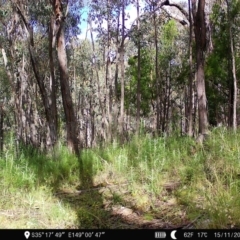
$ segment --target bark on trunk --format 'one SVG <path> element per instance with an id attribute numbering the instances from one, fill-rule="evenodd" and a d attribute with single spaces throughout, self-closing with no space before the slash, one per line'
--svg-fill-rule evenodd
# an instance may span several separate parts
<path id="1" fill-rule="evenodd" d="M 106 140 L 106 136 L 105 127 L 106 126 L 108 125 L 106 117 L 106 110 L 103 105 L 102 103 L 101 96 L 101 89 L 100 82 L 99 71 L 99 67 L 96 60 L 95 56 L 97 55 L 95 51 L 95 46 L 93 36 L 92 28 L 92 24 L 91 19 L 89 19 L 90 31 L 91 41 L 94 58 L 93 60 L 92 67 L 95 71 L 97 80 L 97 91 L 99 102 L 99 104 L 102 116 L 102 122 L 100 131 L 101 135 L 101 139 L 105 141 Z M 105 61 L 105 57 L 104 55 L 104 59 Z M 92 75 L 93 77 L 93 74 Z"/>
<path id="2" fill-rule="evenodd" d="M 107 46 L 106 73 L 105 91 L 106 107 L 106 113 L 108 121 L 106 123 L 106 130 L 105 128 L 107 140 L 108 142 L 112 140 L 112 100 L 111 102 L 112 96 L 112 92 L 111 87 L 112 89 L 112 82 L 111 84 L 112 79 L 111 72 L 111 61 L 110 57 L 111 51 L 111 34 L 110 30 L 111 22 L 111 16 L 109 4 L 109 0 L 107 3 L 107 27 L 108 36 L 107 34 Z"/>
<path id="3" fill-rule="evenodd" d="M 196 50 L 197 72 L 197 88 L 198 104 L 199 126 L 199 135 L 203 135 L 204 136 L 208 134 L 208 126 L 207 107 L 207 103 L 205 85 L 205 81 L 204 66 L 205 62 L 204 57 L 204 53 L 206 49 L 206 36 L 205 13 L 205 0 L 198 1 L 198 6 L 196 9 L 196 0 L 192 0 L 192 10 L 194 22 L 194 27 L 196 46 Z"/>
<path id="4" fill-rule="evenodd" d="M 4 131 L 3 127 L 4 117 L 4 112 L 2 104 L 0 107 L 0 154 L 1 154 L 3 150 L 4 138 Z"/>
<path id="5" fill-rule="evenodd" d="M 54 71 L 55 71 L 54 65 L 53 50 L 53 43 L 54 39 L 53 34 L 54 24 L 54 20 L 52 16 L 51 20 L 49 30 L 50 28 L 49 35 L 49 56 L 50 76 L 50 97 L 51 101 L 50 102 L 50 107 L 53 119 L 51 120 L 50 125 L 50 137 L 54 143 L 56 142 L 58 137 L 57 136 L 58 123 L 57 114 L 56 92 L 56 84 L 55 75 Z"/>
<path id="6" fill-rule="evenodd" d="M 237 128 L 237 116 L 236 112 L 237 108 L 237 86 L 236 67 L 236 62 L 235 58 L 234 45 L 232 29 L 232 22 L 229 11 L 230 6 L 228 1 L 226 1 L 227 3 L 228 12 L 229 30 L 230 43 L 231 55 L 231 72 L 233 80 L 232 88 L 233 86 L 232 93 L 232 122 L 231 120 L 233 129 L 235 132 Z"/>
<path id="7" fill-rule="evenodd" d="M 154 33 L 155 51 L 155 66 L 156 84 L 156 130 L 159 135 L 161 126 L 160 120 L 160 85 L 159 67 L 158 60 L 158 51 L 159 53 L 158 46 L 158 39 L 157 35 L 158 35 L 156 19 L 156 15 L 155 12 L 153 17 L 154 19 Z"/>
<path id="8" fill-rule="evenodd" d="M 189 77 L 188 98 L 187 121 L 187 132 L 188 136 L 192 137 L 193 135 L 193 77 L 192 58 L 192 22 L 191 7 L 190 0 L 188 0 L 189 16 Z"/>
<path id="9" fill-rule="evenodd" d="M 28 35 L 28 48 L 30 56 L 30 60 L 37 83 L 39 87 L 42 101 L 44 106 L 45 114 L 47 121 L 49 137 L 47 141 L 48 148 L 49 147 L 53 147 L 56 142 L 57 138 L 56 113 L 54 105 L 55 98 L 51 103 L 49 102 L 48 93 L 46 88 L 44 84 L 43 78 L 40 74 L 38 70 L 39 68 L 35 55 L 34 51 L 33 30 L 30 24 L 28 23 L 27 18 L 24 13 L 22 7 L 21 9 L 18 5 L 17 10 L 17 12 L 21 18 L 24 24 L 26 31 Z M 53 36 L 55 36 L 54 31 L 53 32 Z M 51 64 L 51 59 L 50 61 L 50 66 Z M 51 78 L 52 76 L 52 71 L 51 73 Z M 53 2 L 54 6 L 56 5 Z M 52 93 L 51 96 L 53 96 Z"/>
<path id="10" fill-rule="evenodd" d="M 60 82 L 62 97 L 64 111 L 66 119 L 67 141 L 68 148 L 76 154 L 78 155 L 79 154 L 79 150 L 77 134 L 78 133 L 77 128 L 77 124 L 76 117 L 74 111 L 73 105 L 70 88 L 69 85 L 69 79 L 67 65 L 67 58 L 65 46 L 65 39 L 63 27 L 63 23 L 62 22 L 57 36 L 57 47 L 58 57 L 60 76 Z"/>
<path id="11" fill-rule="evenodd" d="M 124 54 L 125 48 L 124 46 L 125 36 L 124 32 L 125 28 L 125 3 L 123 0 L 122 5 L 122 30 L 121 34 L 122 38 L 120 48 L 119 50 L 120 54 L 120 63 L 121 81 L 121 91 L 120 110 L 120 117 L 119 121 L 120 131 L 121 140 L 123 143 L 124 139 L 124 116 L 125 108 L 124 110 L 125 92 L 125 71 L 124 58 Z"/>
<path id="12" fill-rule="evenodd" d="M 137 2 L 137 19 L 138 37 L 138 59 L 137 66 L 138 70 L 137 81 L 137 114 L 136 118 L 137 132 L 139 131 L 140 119 L 140 114 L 141 96 L 141 60 L 140 37 L 140 24 L 139 15 L 140 17 L 139 8 L 139 0 Z"/>

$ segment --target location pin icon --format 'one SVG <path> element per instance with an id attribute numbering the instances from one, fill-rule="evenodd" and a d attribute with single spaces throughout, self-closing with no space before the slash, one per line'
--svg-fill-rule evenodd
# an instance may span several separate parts
<path id="1" fill-rule="evenodd" d="M 29 238 L 30 234 L 30 232 L 29 231 L 25 231 L 24 234 L 27 240 Z"/>

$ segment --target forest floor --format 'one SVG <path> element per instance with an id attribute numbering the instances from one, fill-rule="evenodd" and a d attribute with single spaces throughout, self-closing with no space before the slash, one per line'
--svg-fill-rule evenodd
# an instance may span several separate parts
<path id="1" fill-rule="evenodd" d="M 134 205 L 134 200 L 129 191 L 128 183 L 113 184 L 104 182 L 105 183 L 97 185 L 90 188 L 81 190 L 74 187 L 67 186 L 55 192 L 50 192 L 48 188 L 36 189 L 36 192 L 28 192 L 22 189 L 17 193 L 3 196 L 1 201 L 0 218 L 0 229 L 26 228 L 55 229 L 72 229 L 79 228 L 86 229 L 90 228 L 97 229 L 153 229 L 166 228 L 164 229 L 189 228 L 194 227 L 194 223 L 188 220 L 184 211 L 181 207 L 177 206 L 177 200 L 170 192 L 169 199 L 164 201 L 159 200 L 154 203 L 156 210 L 148 209 L 144 211 L 137 209 Z M 157 210 L 159 205 L 159 213 Z"/>
<path id="2" fill-rule="evenodd" d="M 80 161 L 66 150 L 62 145 L 52 154 L 43 154 L 31 149 L 22 149 L 20 154 L 16 156 L 14 148 L 6 146 L 5 154 L 0 159 L 0 229 L 17 229 L 21 228 L 36 229 L 147 229 L 206 228 L 223 229 L 240 227 L 240 146 L 239 142 L 240 132 L 233 133 L 223 129 L 217 129 L 212 132 L 210 137 L 202 146 L 190 138 L 177 136 L 160 138 L 153 138 L 149 136 L 141 136 L 141 138 L 134 138 L 124 145 L 113 143 L 103 148 L 87 149 L 82 152 L 81 157 L 83 163 L 84 173 L 80 173 Z"/>

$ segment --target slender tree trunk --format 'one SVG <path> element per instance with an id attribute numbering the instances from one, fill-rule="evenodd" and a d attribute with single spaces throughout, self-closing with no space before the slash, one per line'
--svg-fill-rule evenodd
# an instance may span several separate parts
<path id="1" fill-rule="evenodd" d="M 17 138 L 16 145 L 16 151 L 18 155 L 19 145 L 19 124 L 20 114 L 18 110 L 19 108 L 18 100 L 15 86 L 14 81 L 13 71 L 13 67 L 11 63 L 8 61 L 7 54 L 4 48 L 2 48 L 2 53 L 3 61 L 6 71 L 8 78 L 9 83 L 11 87 L 11 92 L 13 93 L 14 101 L 14 115 L 16 131 L 16 140 Z"/>
<path id="2" fill-rule="evenodd" d="M 124 110 L 125 92 L 125 71 L 124 58 L 125 52 L 124 54 L 125 48 L 124 50 L 125 32 L 124 34 L 125 26 L 125 1 L 123 0 L 122 3 L 122 30 L 121 34 L 122 38 L 120 47 L 119 52 L 120 50 L 120 63 L 121 81 L 121 91 L 120 110 L 120 120 L 119 118 L 120 132 L 121 139 L 123 142 L 124 138 L 124 114 L 125 110 Z"/>
<path id="3" fill-rule="evenodd" d="M 117 19 L 117 29 L 116 44 L 117 46 L 116 53 L 117 51 L 116 60 L 115 77 L 114 80 L 115 96 L 116 99 L 119 100 L 118 93 L 118 83 L 119 67 L 119 59 L 120 61 L 119 50 L 120 44 L 119 37 L 120 21 L 120 11 L 119 11 Z"/>
<path id="4" fill-rule="evenodd" d="M 91 124 L 91 146 L 92 148 L 94 144 L 95 134 L 95 117 L 94 108 L 93 104 L 94 100 L 91 96 L 90 98 L 90 108 Z"/>
<path id="5" fill-rule="evenodd" d="M 139 130 L 140 118 L 140 114 L 141 96 L 141 48 L 140 41 L 141 37 L 140 28 L 140 22 L 139 15 L 140 17 L 139 8 L 139 0 L 137 0 L 137 19 L 138 37 L 138 56 L 137 67 L 138 71 L 137 78 L 137 110 L 136 123 L 136 127 L 137 133 Z"/>
<path id="6" fill-rule="evenodd" d="M 99 71 L 98 64 L 97 66 L 95 55 L 96 57 L 95 47 L 92 30 L 92 24 L 91 19 L 89 19 L 90 31 L 91 40 L 93 53 L 94 57 L 93 65 L 93 69 L 95 70 L 97 81 L 97 88 L 99 103 L 100 108 L 102 115 L 102 119 L 101 130 L 101 135 L 104 141 L 106 140 L 105 126 L 109 123 L 107 123 L 106 115 L 106 111 L 102 103 L 101 96 L 101 91 L 100 82 Z M 104 59 L 105 61 L 105 57 L 104 55 Z"/>
<path id="7" fill-rule="evenodd" d="M 17 69 L 17 75 L 18 73 L 17 81 L 19 81 L 19 83 L 18 90 L 19 90 L 18 94 L 19 106 L 19 110 L 21 117 L 21 140 L 24 144 L 28 144 L 29 142 L 29 138 L 30 134 L 28 131 L 27 125 L 27 121 L 28 117 L 27 110 L 29 103 L 28 99 L 29 100 L 27 91 L 28 85 L 28 75 L 25 71 L 25 63 L 24 54 L 23 56 L 18 64 Z"/>
<path id="8" fill-rule="evenodd" d="M 112 106 L 113 106 L 112 113 L 112 118 L 113 128 L 116 129 L 120 129 L 118 128 L 119 120 L 119 107 L 118 103 L 120 100 L 120 96 L 118 87 L 119 85 L 119 81 L 118 83 L 119 77 L 119 73 L 120 55 L 120 33 L 119 28 L 120 30 L 120 24 L 121 12 L 119 9 L 117 17 L 117 24 L 116 43 L 116 61 L 115 65 L 114 82 L 114 95 L 113 97 L 115 101 L 114 102 Z M 113 131 L 112 133 L 116 138 L 118 135 L 118 131 Z"/>
<path id="9" fill-rule="evenodd" d="M 35 77 L 37 81 L 38 86 L 39 86 L 41 98 L 44 106 L 45 114 L 46 117 L 48 130 L 50 134 L 50 137 L 47 144 L 49 146 L 55 146 L 53 145 L 57 142 L 55 141 L 57 138 L 55 128 L 52 127 L 55 125 L 54 121 L 54 117 L 50 107 L 48 95 L 46 89 L 44 85 L 43 79 L 38 70 L 37 62 L 36 62 L 32 47 L 30 46 L 29 45 L 29 50 L 31 63 Z"/>
<path id="10" fill-rule="evenodd" d="M 80 151 L 79 147 L 78 140 L 77 120 L 74 111 L 73 103 L 70 89 L 69 84 L 69 79 L 67 63 L 66 45 L 65 41 L 64 28 L 64 18 L 66 17 L 63 13 L 63 8 L 61 0 L 54 0 L 51 2 L 54 12 L 54 16 L 53 39 L 52 43 L 54 47 L 55 40 L 56 38 L 57 48 L 57 53 L 59 66 L 60 78 L 60 82 L 62 97 L 63 105 L 66 121 L 67 138 L 67 142 L 68 148 L 76 154 L 79 155 Z"/>
<path id="11" fill-rule="evenodd" d="M 54 20 L 52 16 L 49 29 L 49 55 L 50 75 L 50 99 L 51 99 L 50 103 L 50 107 L 52 114 L 53 119 L 51 120 L 50 125 L 50 137 L 52 140 L 54 145 L 56 143 L 58 136 L 57 132 L 58 126 L 57 112 L 56 95 L 56 83 L 54 71 L 56 69 L 54 69 L 53 50 L 53 38 Z"/>
<path id="12" fill-rule="evenodd" d="M 192 24 L 192 20 L 191 7 L 190 0 L 188 0 L 189 16 L 189 84 L 188 91 L 189 89 L 188 98 L 188 103 L 187 116 L 187 127 L 188 125 L 187 133 L 189 137 L 193 136 L 193 115 L 192 110 L 193 112 L 193 76 L 192 57 L 192 28 L 193 30 Z"/>
<path id="13" fill-rule="evenodd" d="M 0 107 L 0 154 L 1 154 L 3 150 L 4 140 L 4 130 L 3 126 L 4 120 L 4 112 L 2 104 Z"/>
<path id="14" fill-rule="evenodd" d="M 166 73 L 165 82 L 163 82 L 164 86 L 163 85 L 163 90 L 162 92 L 164 96 L 162 98 L 163 102 L 162 100 L 162 114 L 161 127 L 161 131 L 162 133 L 165 132 L 166 128 L 165 129 L 166 125 L 166 120 L 167 104 L 167 86 L 168 76 L 168 72 L 166 69 L 165 75 Z"/>
<path id="15" fill-rule="evenodd" d="M 30 121 L 29 125 L 31 141 L 34 146 L 40 146 L 40 142 L 38 140 L 38 136 L 37 138 L 38 134 L 39 136 L 38 129 L 37 125 L 38 127 L 37 121 L 39 116 L 36 108 L 36 104 L 30 96 L 29 101 L 29 115 Z"/>
<path id="16" fill-rule="evenodd" d="M 171 71 L 172 73 L 171 66 L 171 62 L 169 65 L 169 77 L 167 78 L 166 87 L 167 88 L 166 91 L 166 95 L 167 99 L 166 104 L 166 125 L 165 130 L 168 134 L 169 132 L 169 123 L 170 121 L 169 112 L 171 101 L 171 82 L 172 80 L 171 73 L 172 75 Z"/>
<path id="17" fill-rule="evenodd" d="M 158 134 L 159 134 L 161 126 L 160 119 L 160 85 L 159 66 L 158 57 L 159 53 L 158 44 L 158 34 L 156 18 L 156 14 L 155 12 L 153 17 L 154 21 L 154 33 L 155 51 L 155 66 L 156 84 L 156 129 Z"/>
<path id="18" fill-rule="evenodd" d="M 228 73 L 228 110 L 227 121 L 228 127 L 233 127 L 233 108 L 234 90 L 233 81 L 232 68 L 231 57 L 229 54 L 227 59 Z M 228 51 L 231 52 L 230 45 Z"/>
<path id="19" fill-rule="evenodd" d="M 236 111 L 237 107 L 237 85 L 236 68 L 236 64 L 234 48 L 234 43 L 232 31 L 232 22 L 231 17 L 229 12 L 229 8 L 230 8 L 228 0 L 226 0 L 228 12 L 229 30 L 230 43 L 231 55 L 231 72 L 233 80 L 233 85 L 232 83 L 233 88 L 232 105 L 232 111 L 233 109 L 232 116 L 232 126 L 234 130 L 235 132 L 237 128 L 237 115 Z"/>
<path id="20" fill-rule="evenodd" d="M 204 63 L 205 65 L 204 53 L 206 49 L 206 36 L 205 13 L 205 0 L 198 1 L 198 6 L 196 10 L 196 0 L 192 0 L 192 10 L 194 22 L 194 27 L 196 46 L 196 50 L 197 72 L 197 88 L 198 104 L 199 126 L 199 137 L 201 134 L 201 142 L 208 133 L 208 127 L 207 106 L 207 100 L 206 95 L 205 84 Z"/>
<path id="21" fill-rule="evenodd" d="M 77 126 L 76 116 L 75 115 L 73 105 L 70 88 L 69 85 L 69 79 L 67 65 L 67 58 L 65 46 L 65 39 L 63 27 L 63 23 L 59 30 L 57 37 L 57 47 L 58 57 L 60 76 L 61 93 L 62 93 L 63 106 L 66 119 L 67 138 L 67 142 L 68 146 L 71 151 L 74 151 L 75 154 L 79 154 L 79 149 L 77 135 L 78 135 Z"/>
<path id="22" fill-rule="evenodd" d="M 111 59 L 110 61 L 111 48 L 110 43 L 111 45 L 111 32 L 110 27 L 111 23 L 110 21 L 111 15 L 110 11 L 109 0 L 107 2 L 107 46 L 106 73 L 105 92 L 106 106 L 106 110 L 108 121 L 107 120 L 106 130 L 105 128 L 106 133 L 107 141 L 110 141 L 112 138 L 112 133 L 111 129 L 112 125 L 112 121 L 111 108 L 112 108 L 111 103 L 111 79 Z"/>
<path id="23" fill-rule="evenodd" d="M 197 131 L 198 123 L 197 124 L 198 117 L 198 100 L 197 93 L 195 90 L 193 93 L 193 136 L 197 136 L 198 134 L 198 129 Z M 196 89 L 196 73 L 195 71 L 193 85 L 193 89 Z"/>

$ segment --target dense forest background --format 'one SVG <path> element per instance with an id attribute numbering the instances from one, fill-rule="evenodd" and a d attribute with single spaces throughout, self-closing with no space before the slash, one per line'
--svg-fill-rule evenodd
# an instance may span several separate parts
<path id="1" fill-rule="evenodd" d="M 45 149 L 53 148 L 59 139 L 66 141 L 70 148 L 87 147 L 96 146 L 100 143 L 109 142 L 119 136 L 123 142 L 142 128 L 153 135 L 167 135 L 176 134 L 194 136 L 207 134 L 210 126 L 227 126 L 235 129 L 239 121 L 237 102 L 238 98 L 237 81 L 239 74 L 238 39 L 239 1 L 198 1 L 182 2 L 175 4 L 168 1 L 103 1 L 99 2 L 63 1 L 1 1 L 1 47 L 2 51 L 1 64 L 1 149 L 4 143 L 4 134 L 11 129 L 16 137 L 16 144 L 26 144 Z M 137 12 L 136 18 L 129 22 L 131 12 Z"/>
<path id="2" fill-rule="evenodd" d="M 129 170 L 127 176 L 141 185 L 132 186 L 131 196 L 127 205 L 136 198 L 135 211 L 149 212 L 146 218 L 155 219 L 158 213 L 159 186 L 167 192 L 167 207 L 177 204 L 180 209 L 187 201 L 191 214 L 187 215 L 183 210 L 177 210 L 178 219 L 173 224 L 193 225 L 196 219 L 208 216 L 201 223 L 206 227 L 219 227 L 240 226 L 238 211 L 219 217 L 213 208 L 207 215 L 199 214 L 188 201 L 200 190 L 213 194 L 211 186 L 218 184 L 217 194 L 225 191 L 234 206 L 239 206 L 235 196 L 239 185 L 238 176 L 240 150 L 237 143 L 240 118 L 238 82 L 240 75 L 240 50 L 239 46 L 240 4 L 239 0 L 190 0 L 186 1 L 136 0 L 104 0 L 100 1 L 56 0 L 0 0 L 0 145 L 2 173 L 1 177 L 8 188 L 18 182 L 33 186 L 45 183 L 55 191 L 63 186 L 63 181 L 77 182 L 90 189 L 95 184 L 94 176 L 97 175 L 98 189 L 101 181 L 121 180 L 121 174 Z M 101 224 L 99 219 L 106 214 L 96 209 L 92 217 L 84 218 L 90 207 L 83 204 L 78 220 L 78 226 L 109 227 Z M 111 194 L 114 201 L 123 204 L 122 193 L 117 192 Z M 76 205 L 71 203 L 69 196 L 64 195 L 63 201 L 75 209 Z M 179 165 L 183 172 L 171 169 L 173 163 Z M 94 201 L 103 203 L 102 196 L 97 195 Z M 229 172 L 222 169 L 229 160 Z M 20 176 L 15 181 L 10 177 L 13 173 Z M 144 182 L 150 189 L 140 190 Z M 213 206 L 207 202 L 202 211 Z M 219 159 L 218 153 L 223 151 L 223 158 Z M 217 196 L 218 200 L 226 199 L 226 196 Z M 174 219 L 175 213 L 171 212 L 169 218 Z M 207 183 L 203 183 L 202 176 L 206 176 Z M 86 196 L 81 201 L 88 200 L 93 197 Z M 213 204 L 217 198 L 208 198 Z M 225 186 L 231 186 L 227 192 Z M 172 191 L 179 187 L 179 192 Z M 209 213 L 214 221 L 210 221 Z M 198 206 L 200 200 L 196 197 Z M 28 168 L 32 168 L 30 175 Z M 187 191 L 189 185 L 191 190 Z"/>

